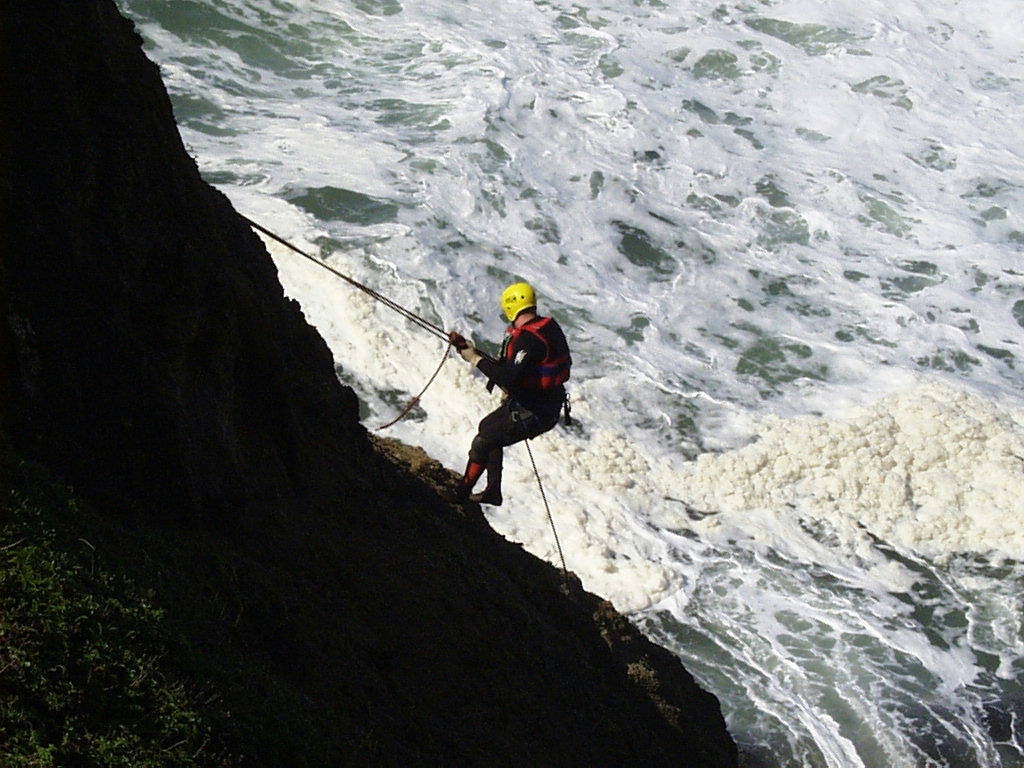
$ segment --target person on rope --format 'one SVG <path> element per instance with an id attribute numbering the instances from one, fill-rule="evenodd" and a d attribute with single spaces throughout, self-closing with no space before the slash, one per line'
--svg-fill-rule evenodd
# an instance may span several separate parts
<path id="1" fill-rule="evenodd" d="M 552 318 L 538 315 L 535 291 L 529 283 L 521 282 L 507 287 L 501 296 L 501 306 L 510 323 L 497 360 L 484 355 L 469 341 L 453 330 L 450 340 L 462 357 L 486 376 L 488 392 L 496 385 L 506 393 L 501 405 L 481 420 L 469 451 L 469 458 L 464 475 L 455 485 L 450 495 L 457 501 L 470 501 L 497 506 L 502 503 L 501 482 L 504 447 L 544 434 L 556 425 L 563 406 L 567 406 L 567 397 L 564 385 L 570 376 L 571 357 L 566 338 L 559 324 Z M 475 494 L 471 491 L 486 469 L 487 479 L 483 492 Z"/>

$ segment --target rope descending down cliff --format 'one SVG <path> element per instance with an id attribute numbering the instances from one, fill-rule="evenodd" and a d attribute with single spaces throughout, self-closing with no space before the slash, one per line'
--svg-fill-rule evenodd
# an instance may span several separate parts
<path id="1" fill-rule="evenodd" d="M 256 222 L 242 214 L 237 214 L 245 221 L 255 229 L 283 245 L 367 294 L 377 301 L 392 309 L 421 328 L 445 341 L 450 342 L 449 333 L 442 328 L 377 291 L 345 274 L 300 248 Z"/>
<path id="2" fill-rule="evenodd" d="M 370 296 L 375 300 L 387 306 L 429 333 L 442 339 L 446 344 L 441 360 L 433 374 L 418 394 L 414 396 L 398 415 L 393 420 L 376 428 L 379 431 L 389 428 L 405 417 L 419 402 L 441 371 L 454 344 L 451 334 L 446 332 L 440 327 L 388 297 L 347 275 L 298 247 L 294 244 L 244 215 L 238 215 L 255 229 Z"/>

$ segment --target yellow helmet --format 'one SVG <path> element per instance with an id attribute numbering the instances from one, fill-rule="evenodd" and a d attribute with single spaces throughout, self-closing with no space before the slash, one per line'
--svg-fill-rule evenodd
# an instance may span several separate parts
<path id="1" fill-rule="evenodd" d="M 536 299 L 535 292 L 532 286 L 525 282 L 521 282 L 508 286 L 502 294 L 501 303 L 503 310 L 509 321 L 513 321 L 523 310 L 536 307 Z"/>

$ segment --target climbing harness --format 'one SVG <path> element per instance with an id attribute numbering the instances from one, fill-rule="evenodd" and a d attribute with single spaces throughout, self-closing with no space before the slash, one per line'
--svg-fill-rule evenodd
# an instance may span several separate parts
<path id="1" fill-rule="evenodd" d="M 450 349 L 454 346 L 449 334 L 440 327 L 364 284 L 357 281 L 334 268 L 242 214 L 238 215 L 255 229 L 323 268 L 387 306 L 421 328 L 444 340 L 446 344 L 441 362 L 422 390 L 409 402 L 396 418 L 384 425 L 377 427 L 376 431 L 389 428 L 407 416 L 416 405 L 439 374 L 448 357 Z"/>
<path id="2" fill-rule="evenodd" d="M 563 552 L 550 508 L 537 466 L 533 455 L 529 440 L 528 439 L 523 441 L 526 445 L 531 464 L 535 475 L 556 545 L 562 568 L 564 586 L 568 586 L 569 578 L 568 571 Z"/>

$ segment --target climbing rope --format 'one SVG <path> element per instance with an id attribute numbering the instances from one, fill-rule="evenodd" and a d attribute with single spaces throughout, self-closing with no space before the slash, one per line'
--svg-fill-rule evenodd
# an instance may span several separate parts
<path id="1" fill-rule="evenodd" d="M 568 587 L 569 575 L 564 556 L 553 518 L 546 496 L 538 469 L 533 455 L 529 440 L 525 440 L 525 442 L 530 460 L 538 485 L 547 515 L 554 537 L 562 568 L 564 585 Z"/>
<path id="2" fill-rule="evenodd" d="M 255 229 L 323 268 L 397 312 L 416 325 L 438 337 L 449 342 L 449 334 L 441 327 L 431 322 L 382 294 L 335 269 L 323 261 L 300 249 L 283 238 L 243 215 L 238 215 Z"/>
<path id="3" fill-rule="evenodd" d="M 412 398 L 398 416 L 391 421 L 383 425 L 377 427 L 375 431 L 380 431 L 389 428 L 401 420 L 419 403 L 421 398 L 437 377 L 442 369 L 448 357 L 449 352 L 453 345 L 451 341 L 449 340 L 444 350 L 441 360 L 433 374 L 424 386 L 418 395 Z"/>
<path id="4" fill-rule="evenodd" d="M 420 392 L 405 407 L 396 418 L 384 425 L 377 427 L 376 431 L 387 429 L 406 417 L 417 404 L 439 374 L 447 359 L 450 349 L 454 346 L 449 334 L 441 328 L 377 291 L 335 269 L 323 261 L 302 250 L 280 236 L 240 213 L 239 216 L 255 229 L 347 282 L 398 313 L 421 328 L 443 339 L 446 343 L 441 361 L 434 373 Z"/>

